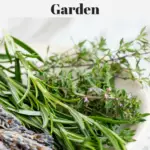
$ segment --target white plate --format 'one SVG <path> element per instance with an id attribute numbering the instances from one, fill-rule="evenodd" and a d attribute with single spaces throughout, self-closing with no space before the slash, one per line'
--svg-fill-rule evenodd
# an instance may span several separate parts
<path id="1" fill-rule="evenodd" d="M 150 113 L 150 88 L 147 86 L 142 87 L 138 82 L 136 82 L 129 80 L 124 80 L 119 78 L 117 79 L 116 80 L 116 87 L 120 89 L 124 89 L 129 93 L 131 93 L 136 96 L 142 101 L 141 108 L 141 112 L 144 113 Z M 147 132 L 150 126 L 150 116 L 146 117 L 146 121 L 137 125 L 132 128 L 135 129 L 136 129 L 136 133 L 134 137 L 134 138 L 136 141 L 127 144 L 127 150 L 141 150 L 143 149 L 138 147 L 140 146 L 143 147 L 143 141 L 144 141 L 147 134 L 148 134 Z M 46 55 L 46 45 L 34 44 L 31 45 L 40 53 L 42 57 L 45 57 Z M 63 52 L 71 47 L 64 46 L 64 47 L 53 45 L 52 44 L 51 51 L 54 52 L 59 52 L 57 53 Z"/>
<path id="2" fill-rule="evenodd" d="M 136 96 L 142 101 L 141 108 L 141 112 L 144 113 L 150 113 L 150 91 L 149 87 L 146 86 L 142 87 L 138 82 L 130 81 L 132 80 L 127 80 L 117 79 L 116 82 L 116 86 L 117 88 L 121 88 L 125 89 L 128 93 L 131 93 Z M 146 121 L 142 123 L 138 124 L 139 125 L 132 127 L 136 129 L 136 133 L 134 137 L 134 139 L 137 141 L 127 144 L 127 149 L 130 150 L 142 150 L 137 147 L 140 141 L 142 141 L 145 136 L 147 133 L 147 129 L 149 128 L 150 122 L 150 117 L 148 117 L 150 116 L 146 117 Z"/>

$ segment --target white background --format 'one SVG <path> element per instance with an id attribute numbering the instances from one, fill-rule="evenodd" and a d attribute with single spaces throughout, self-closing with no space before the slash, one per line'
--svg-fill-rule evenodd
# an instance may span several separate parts
<path id="1" fill-rule="evenodd" d="M 25 0 L 17 0 L 9 1 L 11 0 L 6 0 L 1 2 L 0 9 L 0 14 L 1 18 L 0 23 L 0 27 L 4 28 L 14 35 L 28 42 L 32 43 L 36 43 L 56 45 L 65 46 L 65 45 L 69 46 L 73 45 L 73 40 L 76 44 L 79 40 L 86 39 L 92 39 L 101 35 L 105 36 L 108 40 L 108 44 L 114 49 L 120 38 L 124 37 L 127 39 L 131 39 L 135 37 L 143 26 L 147 26 L 148 33 L 150 28 L 150 16 L 149 18 L 150 10 L 150 0 L 68 0 L 70 1 L 65 0 L 61 1 L 55 0 L 56 1 L 48 0 Z M 100 9 L 100 15 L 96 16 L 58 16 L 50 14 L 50 8 L 52 4 L 57 3 L 63 6 L 78 6 L 78 2 L 83 2 L 87 6 L 93 5 L 94 6 L 98 6 Z M 56 19 L 51 17 L 58 17 Z M 23 18 L 27 16 L 29 18 Z"/>

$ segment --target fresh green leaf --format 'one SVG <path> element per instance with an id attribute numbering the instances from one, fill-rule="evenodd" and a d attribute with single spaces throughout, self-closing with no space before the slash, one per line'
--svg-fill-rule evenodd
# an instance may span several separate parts
<path id="1" fill-rule="evenodd" d="M 18 58 L 15 58 L 15 79 L 19 82 L 21 82 L 21 72 L 20 63 Z"/>
<path id="2" fill-rule="evenodd" d="M 16 44 L 18 45 L 31 54 L 38 56 L 37 58 L 41 61 L 43 61 L 43 60 L 36 51 L 23 42 L 20 40 L 12 36 L 13 39 Z"/>
<path id="3" fill-rule="evenodd" d="M 48 117 L 47 109 L 43 106 L 40 106 L 41 113 L 43 121 L 43 127 L 44 129 L 47 125 L 49 120 Z"/>

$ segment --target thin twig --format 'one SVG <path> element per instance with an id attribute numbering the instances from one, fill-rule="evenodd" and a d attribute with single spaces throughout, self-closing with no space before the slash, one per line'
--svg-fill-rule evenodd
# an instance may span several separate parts
<path id="1" fill-rule="evenodd" d="M 94 64 L 88 63 L 90 64 L 84 64 L 80 65 L 82 64 L 77 65 L 73 65 L 59 66 L 50 66 L 50 68 L 64 68 L 77 67 L 91 67 L 95 65 L 95 62 Z M 133 54 L 126 55 L 121 57 L 108 60 L 105 61 L 108 62 L 120 60 L 127 57 L 131 57 L 135 55 L 137 53 L 133 53 Z M 140 53 L 140 55 L 143 55 L 150 54 L 150 51 L 144 53 Z"/>

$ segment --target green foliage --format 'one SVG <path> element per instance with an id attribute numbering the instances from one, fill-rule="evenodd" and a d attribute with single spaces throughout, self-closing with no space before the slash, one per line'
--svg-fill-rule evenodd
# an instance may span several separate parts
<path id="1" fill-rule="evenodd" d="M 139 110 L 141 103 L 139 99 L 131 94 L 126 92 L 124 89 L 120 90 L 116 89 L 115 84 L 116 77 L 126 79 L 136 80 L 142 83 L 150 83 L 149 78 L 144 76 L 143 77 L 144 71 L 140 66 L 141 60 L 149 61 L 149 44 L 146 38 L 145 28 L 143 28 L 137 38 L 134 40 L 127 42 L 123 39 L 121 39 L 118 49 L 115 51 L 111 51 L 106 44 L 106 40 L 102 36 L 99 40 L 92 42 L 85 40 L 76 45 L 73 53 L 54 54 L 44 61 L 38 54 L 38 53 L 23 42 L 16 38 L 9 35 L 4 36 L 4 42 L 6 54 L 0 54 L 0 61 L 4 63 L 6 62 L 11 64 L 12 68 L 7 68 L 3 65 L 0 66 L 0 103 L 5 109 L 14 114 L 17 118 L 21 120 L 24 125 L 36 131 L 42 131 L 51 134 L 54 138 L 54 146 L 57 150 L 61 149 L 75 150 L 73 149 L 94 150 L 104 150 L 113 147 L 117 150 L 126 150 L 125 146 L 126 142 L 134 141 L 132 140 L 134 133 L 130 128 L 126 130 L 126 126 L 145 121 L 144 117 L 150 114 L 141 114 Z M 26 70 L 27 84 L 24 85 L 22 81 L 24 78 L 22 72 Z M 129 58 L 134 58 L 136 66 L 133 67 L 130 63 Z M 38 62 L 43 62 L 41 67 L 36 66 L 35 60 Z"/>

